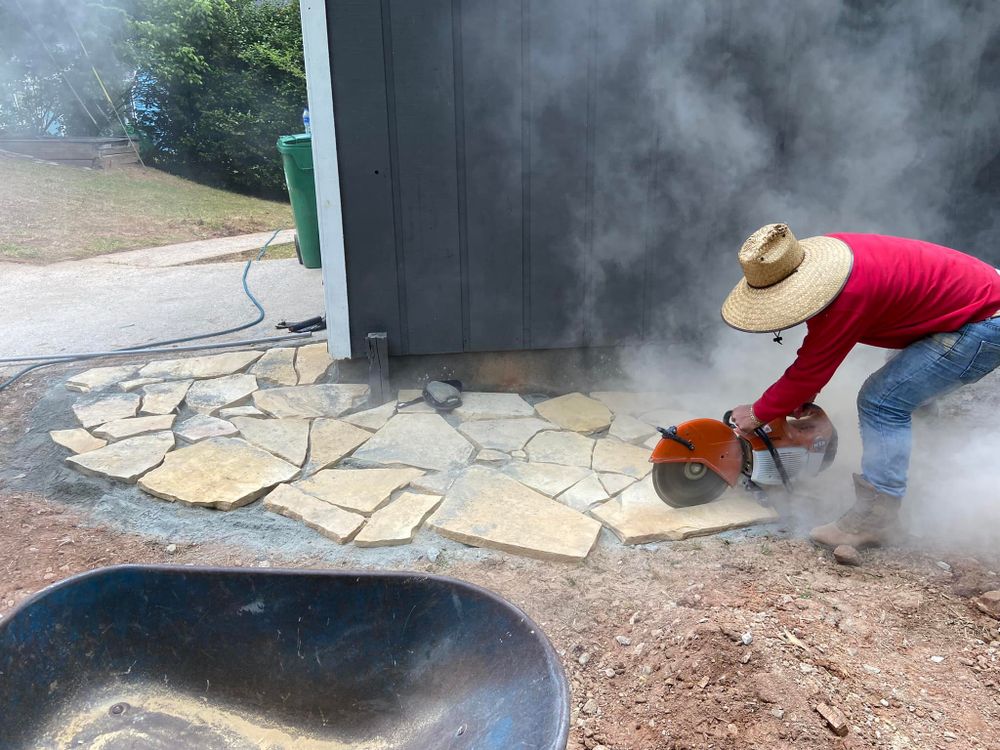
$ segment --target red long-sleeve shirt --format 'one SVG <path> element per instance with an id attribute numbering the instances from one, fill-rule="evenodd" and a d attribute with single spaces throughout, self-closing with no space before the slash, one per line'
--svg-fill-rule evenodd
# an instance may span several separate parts
<path id="1" fill-rule="evenodd" d="M 850 276 L 839 296 L 823 311 L 807 321 L 808 332 L 794 362 L 753 406 L 755 417 L 764 422 L 789 414 L 799 406 L 814 399 L 857 343 L 899 350 L 919 339 L 935 333 L 953 331 L 970 322 L 985 320 L 1000 309 L 1000 275 L 987 263 L 953 249 L 922 241 L 870 234 L 830 234 L 851 246 L 855 258 Z"/>

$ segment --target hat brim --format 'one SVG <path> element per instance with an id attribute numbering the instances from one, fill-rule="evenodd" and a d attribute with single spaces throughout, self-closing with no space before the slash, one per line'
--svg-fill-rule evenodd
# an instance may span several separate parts
<path id="1" fill-rule="evenodd" d="M 724 321 L 733 328 L 744 332 L 763 333 L 783 330 L 802 323 L 822 311 L 837 297 L 849 278 L 853 264 L 853 254 L 849 246 L 841 240 L 826 236 L 817 236 L 799 240 L 803 253 L 803 260 L 795 271 L 782 281 L 765 288 L 753 288 L 743 278 L 725 300 L 721 311 Z"/>

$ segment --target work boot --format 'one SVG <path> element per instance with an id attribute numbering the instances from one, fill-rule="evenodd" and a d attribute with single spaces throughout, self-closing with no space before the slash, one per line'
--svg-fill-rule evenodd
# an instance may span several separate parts
<path id="1" fill-rule="evenodd" d="M 857 549 L 885 544 L 898 532 L 898 516 L 902 499 L 881 493 L 859 474 L 854 474 L 856 502 L 841 518 L 834 522 L 813 529 L 809 536 L 815 543 L 831 548 L 846 544 Z"/>

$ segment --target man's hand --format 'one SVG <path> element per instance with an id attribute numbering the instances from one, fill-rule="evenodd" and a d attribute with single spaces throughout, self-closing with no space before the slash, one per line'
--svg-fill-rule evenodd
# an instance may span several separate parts
<path id="1" fill-rule="evenodd" d="M 760 427 L 762 423 L 754 416 L 752 409 L 752 405 L 747 404 L 735 407 L 732 411 L 731 418 L 737 430 L 745 436 L 751 436 L 756 428 Z"/>

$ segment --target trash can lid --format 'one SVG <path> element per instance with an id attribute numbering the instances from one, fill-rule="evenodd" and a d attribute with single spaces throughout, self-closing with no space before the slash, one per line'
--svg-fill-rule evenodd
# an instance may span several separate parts
<path id="1" fill-rule="evenodd" d="M 304 134 L 284 135 L 279 137 L 277 143 L 279 148 L 283 147 L 288 148 L 299 146 L 302 147 L 311 148 L 311 134 L 303 133 Z"/>

